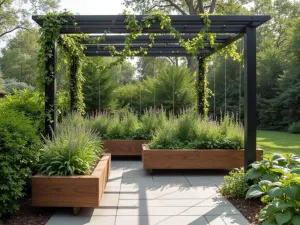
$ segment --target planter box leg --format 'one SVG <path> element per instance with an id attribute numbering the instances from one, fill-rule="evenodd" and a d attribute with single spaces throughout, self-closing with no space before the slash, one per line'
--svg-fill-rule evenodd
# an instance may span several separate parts
<path id="1" fill-rule="evenodd" d="M 150 169 L 148 170 L 150 175 L 154 174 L 153 173 L 153 169 Z"/>
<path id="2" fill-rule="evenodd" d="M 73 215 L 76 216 L 78 215 L 81 209 L 80 207 L 73 207 Z"/>

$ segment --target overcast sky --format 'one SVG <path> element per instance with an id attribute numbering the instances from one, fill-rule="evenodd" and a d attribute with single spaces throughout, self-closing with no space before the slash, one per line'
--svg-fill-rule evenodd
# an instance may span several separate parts
<path id="1" fill-rule="evenodd" d="M 110 15 L 121 14 L 125 8 L 125 7 L 126 6 L 122 5 L 123 0 L 61 0 L 61 9 L 66 9 L 71 12 L 75 14 L 88 15 Z"/>
<path id="2" fill-rule="evenodd" d="M 61 0 L 61 2 L 60 6 L 61 10 L 66 9 L 72 13 L 76 14 L 85 15 L 111 15 L 122 14 L 123 10 L 126 9 L 124 5 L 122 5 L 123 0 Z M 135 64 L 137 60 L 137 57 L 134 57 L 134 59 L 129 59 L 129 61 L 133 64 Z"/>

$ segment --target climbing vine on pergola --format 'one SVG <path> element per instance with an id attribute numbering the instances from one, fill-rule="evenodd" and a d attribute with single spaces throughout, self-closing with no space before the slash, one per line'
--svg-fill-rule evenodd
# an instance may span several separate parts
<path id="1" fill-rule="evenodd" d="M 68 12 L 58 13 L 52 13 L 42 16 L 33 16 L 33 18 L 41 27 L 39 66 L 41 70 L 42 79 L 45 89 L 45 129 L 46 135 L 51 136 L 56 129 L 56 95 L 57 45 L 60 49 L 61 57 L 69 63 L 70 69 L 68 73 L 70 78 L 70 109 L 84 112 L 84 107 L 82 91 L 83 76 L 82 71 L 82 65 L 86 56 L 117 56 L 117 60 L 102 70 L 109 68 L 124 61 L 129 56 L 186 56 L 197 57 L 199 63 L 197 84 L 198 100 L 198 112 L 207 117 L 208 107 L 208 99 L 209 92 L 206 79 L 207 60 L 214 52 L 222 52 L 229 55 L 235 59 L 239 59 L 240 55 L 236 52 L 236 46 L 231 44 L 240 38 L 245 36 L 245 92 L 244 96 L 245 104 L 245 165 L 248 165 L 256 160 L 256 32 L 256 28 L 271 18 L 267 16 L 231 16 L 209 15 L 205 14 L 198 16 L 166 15 L 160 12 L 156 12 L 149 15 L 132 15 L 125 11 L 123 15 L 101 16 L 89 16 L 73 15 Z"/>

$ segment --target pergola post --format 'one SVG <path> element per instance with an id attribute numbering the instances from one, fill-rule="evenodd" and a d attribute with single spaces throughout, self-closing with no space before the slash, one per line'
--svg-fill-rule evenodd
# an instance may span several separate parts
<path id="1" fill-rule="evenodd" d="M 77 81 L 76 77 L 78 66 L 78 58 L 76 57 L 72 57 L 71 61 L 70 76 L 70 106 L 71 112 L 77 110 L 76 105 L 76 101 L 77 91 L 76 87 L 77 85 Z"/>
<path id="2" fill-rule="evenodd" d="M 256 161 L 256 126 L 257 122 L 256 113 L 256 27 L 247 27 L 246 29 L 244 45 L 245 70 L 244 77 L 244 116 L 245 138 L 245 160 L 244 165 L 246 170 L 250 164 Z"/>
<path id="3" fill-rule="evenodd" d="M 51 54 L 47 53 L 46 51 L 45 78 L 45 131 L 45 135 L 51 138 L 53 137 L 53 131 L 55 134 L 56 130 L 57 117 L 56 114 L 56 43 L 55 41 L 47 44 L 47 45 L 51 50 Z"/>
<path id="4" fill-rule="evenodd" d="M 198 104 L 198 111 L 199 115 L 204 115 L 204 103 L 203 105 L 204 89 L 205 87 L 203 83 L 205 74 L 204 63 L 204 59 L 198 57 L 198 68 L 197 85 L 197 90 L 198 100 L 197 98 Z"/>

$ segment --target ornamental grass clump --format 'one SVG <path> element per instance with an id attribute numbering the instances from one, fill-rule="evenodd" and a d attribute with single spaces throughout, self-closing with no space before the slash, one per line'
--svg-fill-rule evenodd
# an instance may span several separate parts
<path id="1" fill-rule="evenodd" d="M 144 114 L 139 118 L 138 115 L 132 112 L 118 113 L 109 114 L 105 112 L 97 114 L 95 117 L 90 118 L 90 127 L 95 130 L 99 133 L 102 139 L 107 140 L 131 140 L 148 140 L 152 138 L 154 131 L 160 127 L 164 127 L 167 122 L 166 112 L 163 110 L 155 111 L 157 110 L 146 110 Z"/>
<path id="2" fill-rule="evenodd" d="M 243 147 L 243 130 L 241 125 L 231 117 L 225 116 L 220 122 L 207 119 L 208 118 L 202 118 L 194 112 L 190 111 L 183 111 L 180 115 L 169 118 L 166 126 L 161 128 L 156 131 L 152 141 L 149 144 L 151 148 L 156 149 L 239 149 Z"/>
<path id="3" fill-rule="evenodd" d="M 120 123 L 121 129 L 121 137 L 125 137 L 125 139 L 138 139 L 140 138 L 139 133 L 138 131 L 141 125 L 137 115 L 135 113 L 127 112 L 121 117 Z"/>
<path id="4" fill-rule="evenodd" d="M 141 116 L 140 121 L 140 127 L 138 131 L 138 133 L 141 139 L 146 140 L 150 140 L 152 137 L 154 133 L 158 128 L 163 127 L 166 125 L 168 118 L 167 118 L 165 110 L 160 110 L 148 109 L 150 110 L 145 110 L 144 114 Z"/>
<path id="5" fill-rule="evenodd" d="M 90 119 L 90 125 L 92 129 L 97 131 L 100 135 L 102 139 L 108 140 L 117 139 L 137 139 L 139 138 L 138 133 L 138 131 L 140 127 L 140 122 L 137 115 L 133 113 L 129 112 L 124 112 L 126 113 L 113 113 L 115 114 L 102 113 L 98 114 L 94 117 Z"/>
<path id="6" fill-rule="evenodd" d="M 87 175 L 92 172 L 103 151 L 98 134 L 89 128 L 87 124 L 82 122 L 74 123 L 76 122 L 70 123 L 70 121 L 76 121 L 78 119 L 68 118 L 58 125 L 57 132 L 53 139 L 45 138 L 45 143 L 41 149 L 40 162 L 40 167 L 39 169 L 41 173 L 49 176 L 54 175 L 62 176 L 67 175 Z"/>

